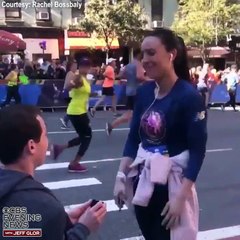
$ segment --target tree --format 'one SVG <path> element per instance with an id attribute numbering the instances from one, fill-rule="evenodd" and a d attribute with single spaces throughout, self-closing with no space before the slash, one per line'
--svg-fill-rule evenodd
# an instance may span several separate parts
<path id="1" fill-rule="evenodd" d="M 204 63 L 209 58 L 209 47 L 214 45 L 218 46 L 219 41 L 225 40 L 227 35 L 234 33 L 240 19 L 240 5 L 230 3 L 229 0 L 179 0 L 179 8 L 175 16 L 174 22 L 172 27 L 178 34 L 182 36 L 187 44 L 193 47 L 198 47 L 200 50 L 200 54 Z"/>
<path id="2" fill-rule="evenodd" d="M 144 35 L 144 31 L 148 22 L 147 17 L 144 12 L 143 8 L 138 4 L 133 1 L 125 0 L 120 0 L 116 6 L 113 21 L 117 22 L 117 27 L 116 31 L 119 38 L 121 38 L 126 45 L 130 43 L 141 42 L 143 39 Z"/>
<path id="3" fill-rule="evenodd" d="M 91 34 L 95 37 L 99 38 L 104 39 L 106 47 L 105 50 L 108 59 L 108 53 L 111 48 L 113 40 L 117 38 L 121 38 L 126 44 L 131 41 L 135 41 L 140 39 L 143 34 L 143 30 L 147 23 L 146 19 L 147 19 L 142 8 L 137 4 L 133 2 L 128 0 L 124 0 L 118 1 L 111 5 L 109 0 L 88 0 L 85 10 L 85 16 L 83 20 L 79 24 L 80 28 L 84 31 Z"/>

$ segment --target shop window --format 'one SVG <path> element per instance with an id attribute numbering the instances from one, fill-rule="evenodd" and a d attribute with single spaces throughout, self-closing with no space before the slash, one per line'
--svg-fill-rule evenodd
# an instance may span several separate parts
<path id="1" fill-rule="evenodd" d="M 18 5 L 17 4 L 21 3 L 21 0 L 5 0 L 6 3 L 11 5 L 9 7 L 5 7 L 5 18 L 8 19 L 21 19 L 22 16 L 21 12 L 21 8 L 16 6 Z M 15 6 L 13 5 L 16 4 Z"/>
<path id="2" fill-rule="evenodd" d="M 34 0 L 36 5 L 35 10 L 36 16 L 36 20 L 39 21 L 51 21 L 51 0 Z"/>
<path id="3" fill-rule="evenodd" d="M 163 0 L 151 0 L 151 5 L 152 21 L 162 21 L 163 15 Z"/>

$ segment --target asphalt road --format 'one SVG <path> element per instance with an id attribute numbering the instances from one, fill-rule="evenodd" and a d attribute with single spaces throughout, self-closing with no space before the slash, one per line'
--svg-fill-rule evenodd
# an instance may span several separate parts
<path id="1" fill-rule="evenodd" d="M 122 126 L 108 138 L 104 130 L 105 126 L 105 122 L 112 119 L 112 114 L 109 112 L 98 112 L 95 118 L 91 119 L 92 127 L 94 130 L 92 142 L 88 151 L 83 160 L 87 162 L 86 165 L 90 170 L 86 173 L 82 174 L 72 173 L 68 173 L 66 169 L 67 164 L 74 156 L 77 150 L 76 148 L 70 149 L 63 153 L 57 162 L 47 158 L 46 164 L 52 163 L 52 165 L 44 165 L 42 170 L 37 170 L 36 177 L 41 182 L 48 184 L 53 182 L 52 188 L 54 193 L 65 206 L 81 203 L 91 198 L 107 200 L 109 213 L 105 222 L 100 231 L 92 236 L 90 240 L 116 240 L 141 235 L 131 210 L 123 210 L 119 212 L 112 203 L 113 198 L 112 193 L 115 175 L 116 174 L 123 148 L 128 132 L 127 125 Z M 197 183 L 197 190 L 199 195 L 200 207 L 200 230 L 203 231 L 213 229 L 239 225 L 240 221 L 240 176 L 239 172 L 240 138 L 240 113 L 231 112 L 231 111 L 222 112 L 218 110 L 209 110 L 208 131 L 209 134 L 207 147 L 208 151 L 201 171 Z M 61 131 L 59 117 L 64 114 L 60 112 L 43 114 L 47 124 L 50 142 L 59 143 L 65 143 L 76 135 L 74 132 Z M 55 163 L 63 163 L 59 165 Z M 61 184 L 56 182 L 61 181 Z"/>

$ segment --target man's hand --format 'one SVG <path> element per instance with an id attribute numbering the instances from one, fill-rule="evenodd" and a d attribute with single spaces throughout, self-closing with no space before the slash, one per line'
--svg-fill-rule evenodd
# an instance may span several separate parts
<path id="1" fill-rule="evenodd" d="M 87 209 L 79 219 L 78 222 L 84 225 L 88 228 L 90 232 L 93 232 L 97 230 L 102 223 L 104 219 L 107 212 L 106 205 L 106 204 L 100 201 L 96 205 L 91 208 L 92 207 L 88 207 Z"/>
<path id="2" fill-rule="evenodd" d="M 91 201 L 90 199 L 89 201 L 88 201 L 84 203 L 80 206 L 73 209 L 67 212 L 70 219 L 72 223 L 72 224 L 76 224 L 81 216 L 82 216 L 85 211 L 90 207 Z"/>

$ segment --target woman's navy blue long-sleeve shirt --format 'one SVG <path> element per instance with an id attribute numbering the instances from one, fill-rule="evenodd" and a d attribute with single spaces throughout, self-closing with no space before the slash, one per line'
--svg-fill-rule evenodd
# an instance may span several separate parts
<path id="1" fill-rule="evenodd" d="M 160 99 L 155 99 L 155 93 L 156 83 L 153 81 L 145 83 L 143 86 L 139 87 L 138 91 L 129 134 L 125 146 L 123 156 L 135 159 L 139 144 L 142 143 L 142 147 L 146 149 L 157 148 L 162 146 L 166 146 L 170 157 L 179 154 L 185 150 L 189 150 L 190 156 L 187 168 L 184 171 L 184 177 L 195 182 L 203 162 L 205 156 L 207 137 L 207 127 L 206 110 L 202 98 L 196 89 L 191 84 L 184 80 L 177 80 L 175 84 L 168 95 Z"/>

